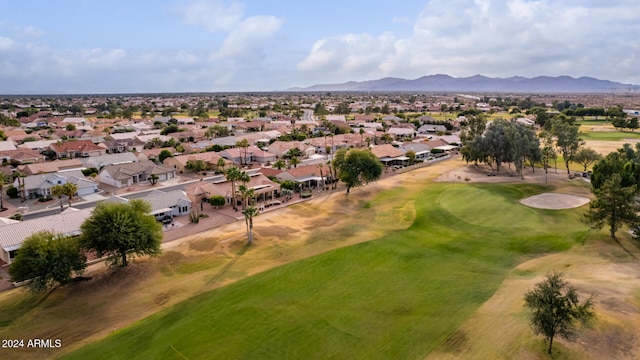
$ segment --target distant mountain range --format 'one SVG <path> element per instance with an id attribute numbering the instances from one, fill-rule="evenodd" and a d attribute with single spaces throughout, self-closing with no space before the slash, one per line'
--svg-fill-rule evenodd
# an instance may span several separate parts
<path id="1" fill-rule="evenodd" d="M 466 92 L 531 93 L 600 93 L 623 92 L 635 92 L 640 91 L 640 86 L 586 77 L 575 78 L 568 76 L 551 77 L 543 76 L 528 78 L 518 76 L 507 78 L 492 78 L 479 75 L 468 77 L 457 78 L 446 75 L 439 74 L 426 76 L 412 80 L 390 77 L 374 80 L 358 82 L 352 81 L 340 84 L 327 84 L 315 85 L 304 88 L 299 87 L 287 89 L 287 91 L 342 91 L 365 92 L 371 91 L 378 92 L 441 92 L 445 91 Z"/>

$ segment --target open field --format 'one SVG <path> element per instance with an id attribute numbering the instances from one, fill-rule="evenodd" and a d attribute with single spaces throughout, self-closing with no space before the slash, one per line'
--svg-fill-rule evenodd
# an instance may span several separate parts
<path id="1" fill-rule="evenodd" d="M 544 358 L 542 340 L 531 335 L 521 305 L 522 295 L 551 268 L 564 270 L 581 291 L 599 293 L 598 311 L 603 319 L 575 345 L 558 342 L 558 350 L 565 358 L 578 359 L 610 350 L 614 358 L 631 359 L 640 345 L 637 337 L 619 335 L 640 333 L 640 281 L 636 247 L 621 239 L 629 253 L 578 221 L 584 208 L 558 211 L 532 209 L 518 203 L 518 199 L 552 189 L 556 192 L 588 196 L 588 184 L 580 180 L 566 181 L 566 174 L 549 174 L 550 186 L 544 186 L 542 171 L 525 175 L 525 182 L 509 175 L 489 177 L 477 168 L 453 160 L 382 180 L 347 196 L 343 192 L 256 217 L 256 246 L 244 248 L 244 224 L 240 222 L 166 244 L 165 254 L 159 259 L 135 261 L 132 266 L 109 274 L 93 268 L 94 280 L 59 289 L 46 296 L 30 296 L 20 289 L 0 294 L 0 338 L 61 338 L 62 349 L 0 349 L 0 358 L 53 358 L 108 335 L 106 339 L 81 350 L 74 358 L 97 357 L 182 358 L 177 351 L 191 359 L 206 354 L 208 358 L 345 358 L 514 358 Z M 130 323 L 158 313 L 129 328 Z"/>

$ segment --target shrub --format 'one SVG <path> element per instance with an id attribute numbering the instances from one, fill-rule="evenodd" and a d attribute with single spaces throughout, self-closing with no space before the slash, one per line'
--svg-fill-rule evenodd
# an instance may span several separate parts
<path id="1" fill-rule="evenodd" d="M 282 182 L 281 183 L 281 188 L 284 189 L 290 190 L 294 190 L 296 185 L 294 181 L 290 180 L 286 180 Z"/>
<path id="2" fill-rule="evenodd" d="M 189 221 L 194 224 L 199 223 L 200 219 L 200 216 L 196 210 L 192 209 L 192 210 L 189 214 Z"/>
<path id="3" fill-rule="evenodd" d="M 18 198 L 19 198 L 19 192 L 18 188 L 14 187 L 15 186 L 11 186 L 7 188 L 6 192 L 9 197 L 13 199 Z"/>
<path id="4" fill-rule="evenodd" d="M 218 206 L 222 206 L 225 205 L 226 201 L 224 197 L 225 196 L 221 196 L 217 195 L 216 196 L 212 196 L 209 200 L 210 205 L 218 207 Z"/>

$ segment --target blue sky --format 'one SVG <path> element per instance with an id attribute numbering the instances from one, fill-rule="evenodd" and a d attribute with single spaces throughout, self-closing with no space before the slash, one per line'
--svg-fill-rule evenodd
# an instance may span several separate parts
<path id="1" fill-rule="evenodd" d="M 45 93 L 211 92 L 220 91 L 269 91 L 325 83 L 370 80 L 388 76 L 414 79 L 429 74 L 447 74 L 458 77 L 480 74 L 495 77 L 557 75 L 588 76 L 640 85 L 640 3 L 636 0 L 405 0 L 401 1 L 325 0 L 321 2 L 246 0 L 155 0 L 86 0 L 64 1 L 36 0 L 0 0 L 0 94 Z"/>

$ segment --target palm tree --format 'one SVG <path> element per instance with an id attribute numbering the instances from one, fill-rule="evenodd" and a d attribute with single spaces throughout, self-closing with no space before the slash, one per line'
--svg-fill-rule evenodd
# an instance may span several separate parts
<path id="1" fill-rule="evenodd" d="M 361 140 L 360 147 L 361 145 L 361 148 L 364 143 L 364 136 L 365 132 L 364 128 L 360 128 L 359 130 L 360 138 L 361 136 Z"/>
<path id="2" fill-rule="evenodd" d="M 151 184 L 151 185 L 155 185 L 158 182 L 159 178 L 156 174 L 151 174 L 148 179 L 149 179 L 149 180 Z"/>
<path id="3" fill-rule="evenodd" d="M 279 159 L 274 162 L 273 167 L 274 167 L 279 170 L 281 170 L 286 167 L 286 164 L 284 160 L 280 159 Z"/>
<path id="4" fill-rule="evenodd" d="M 0 172 L 0 211 L 2 211 L 6 210 L 3 205 L 3 195 L 4 185 L 8 183 L 9 179 L 4 173 Z"/>
<path id="5" fill-rule="evenodd" d="M 297 168 L 297 165 L 300 164 L 300 160 L 295 156 L 294 156 L 289 160 L 289 164 L 294 166 L 294 168 Z"/>
<path id="6" fill-rule="evenodd" d="M 239 191 L 243 200 L 243 210 L 247 208 L 249 204 L 249 199 L 250 199 L 254 198 L 255 194 L 255 192 L 254 188 L 247 187 L 245 184 L 239 186 Z"/>
<path id="7" fill-rule="evenodd" d="M 390 143 L 393 139 L 391 135 L 388 133 L 386 133 L 382 135 L 381 139 L 385 144 Z"/>
<path id="8" fill-rule="evenodd" d="M 239 179 L 241 175 L 242 172 L 237 167 L 233 166 L 227 170 L 225 174 L 227 181 L 230 181 L 232 185 L 232 198 L 233 198 L 232 202 L 232 206 L 234 210 L 237 210 L 236 198 L 235 181 Z"/>
<path id="9" fill-rule="evenodd" d="M 323 164 L 317 164 L 318 169 L 319 168 L 321 179 L 322 189 L 325 190 L 325 183 L 323 173 Z"/>
<path id="10" fill-rule="evenodd" d="M 250 246 L 253 242 L 253 217 L 258 216 L 259 212 L 257 208 L 253 206 L 249 206 L 251 207 L 248 207 L 242 212 L 245 217 L 245 221 L 247 228 L 248 243 Z"/>
<path id="11" fill-rule="evenodd" d="M 226 165 L 224 158 L 220 157 L 217 162 L 216 164 L 217 170 L 224 173 L 224 169 Z"/>
<path id="12" fill-rule="evenodd" d="M 243 148 L 244 150 L 244 155 L 243 159 L 241 156 L 241 161 L 242 165 L 247 165 L 247 150 L 249 146 L 248 140 L 247 139 L 243 139 L 236 142 L 236 147 Z"/>
<path id="13" fill-rule="evenodd" d="M 65 194 L 65 190 L 63 186 L 64 185 L 53 185 L 50 190 L 52 195 L 58 197 L 60 205 L 61 212 L 63 211 L 63 207 L 62 196 L 63 195 Z"/>
<path id="14" fill-rule="evenodd" d="M 63 189 L 64 193 L 68 197 L 69 207 L 71 207 L 71 202 L 73 197 L 78 191 L 78 187 L 77 185 L 73 183 L 67 182 L 67 183 L 63 185 Z"/>

